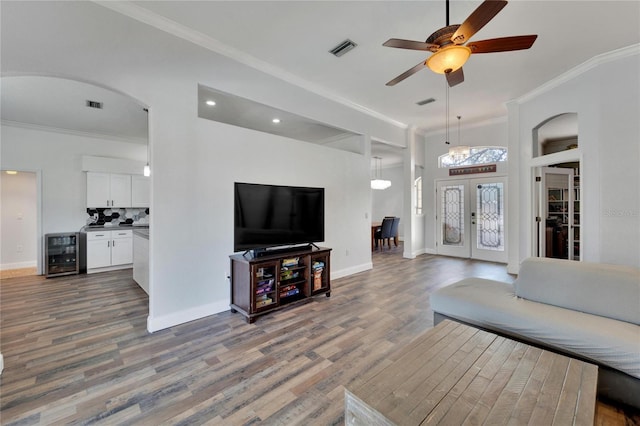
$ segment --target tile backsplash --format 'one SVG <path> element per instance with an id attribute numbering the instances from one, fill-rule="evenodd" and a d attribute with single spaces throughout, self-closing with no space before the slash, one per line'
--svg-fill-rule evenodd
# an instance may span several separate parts
<path id="1" fill-rule="evenodd" d="M 149 223 L 149 208 L 87 208 L 87 212 L 88 216 L 86 221 L 87 225 L 93 224 L 98 225 L 103 225 L 106 223 L 116 226 L 121 224 L 142 225 Z"/>

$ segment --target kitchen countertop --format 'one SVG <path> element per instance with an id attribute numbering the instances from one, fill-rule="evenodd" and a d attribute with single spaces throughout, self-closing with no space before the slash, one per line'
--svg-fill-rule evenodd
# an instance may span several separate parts
<path id="1" fill-rule="evenodd" d="M 139 236 L 146 239 L 149 239 L 149 228 L 147 227 L 134 227 L 133 234 L 137 236 Z"/>
<path id="2" fill-rule="evenodd" d="M 148 233 L 149 225 L 131 225 L 109 226 L 100 225 L 98 226 L 92 226 L 86 225 L 81 228 L 79 232 L 90 232 L 110 230 L 144 230 Z"/>

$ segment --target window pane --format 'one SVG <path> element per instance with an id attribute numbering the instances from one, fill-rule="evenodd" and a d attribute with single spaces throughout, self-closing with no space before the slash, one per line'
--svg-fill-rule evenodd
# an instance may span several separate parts
<path id="1" fill-rule="evenodd" d="M 455 161 L 449 154 L 445 154 L 439 157 L 439 167 L 443 168 L 450 167 L 474 165 L 493 163 L 507 161 L 507 149 L 503 147 L 488 147 L 471 147 L 469 157 L 460 161 Z"/>
<path id="2" fill-rule="evenodd" d="M 504 208 L 503 204 L 504 196 L 502 183 L 490 183 L 477 186 L 477 206 L 478 210 L 477 215 L 477 249 L 504 251 Z"/>
<path id="3" fill-rule="evenodd" d="M 448 245 L 460 246 L 464 245 L 464 185 L 454 185 L 452 186 L 446 186 L 442 187 L 442 227 L 442 245 Z"/>

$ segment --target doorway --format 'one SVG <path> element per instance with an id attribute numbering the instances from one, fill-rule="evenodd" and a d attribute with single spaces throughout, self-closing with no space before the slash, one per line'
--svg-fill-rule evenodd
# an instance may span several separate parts
<path id="1" fill-rule="evenodd" d="M 535 190 L 536 198 L 535 213 L 537 227 L 536 250 L 537 256 L 572 260 L 580 260 L 581 242 L 581 222 L 580 218 L 581 206 L 580 181 L 580 163 L 577 161 L 536 168 Z"/>
<path id="2" fill-rule="evenodd" d="M 0 182 L 1 216 L 0 230 L 2 250 L 0 265 L 0 275 L 2 279 L 23 276 L 34 275 L 38 274 L 38 255 L 39 251 L 38 228 L 38 189 L 36 173 L 12 170 L 1 170 L 0 175 Z"/>
<path id="3" fill-rule="evenodd" d="M 488 177 L 480 178 L 449 180 L 436 180 L 437 213 L 436 217 L 437 227 L 437 253 L 443 255 L 506 263 L 507 259 L 506 246 L 506 177 Z"/>

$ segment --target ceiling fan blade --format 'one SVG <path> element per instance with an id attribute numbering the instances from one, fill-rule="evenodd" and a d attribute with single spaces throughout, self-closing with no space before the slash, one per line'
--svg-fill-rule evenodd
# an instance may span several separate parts
<path id="1" fill-rule="evenodd" d="M 390 81 L 386 83 L 386 86 L 393 86 L 398 83 L 402 81 L 408 77 L 414 74 L 424 68 L 425 68 L 425 62 L 423 61 L 418 64 L 412 68 L 403 73 Z"/>
<path id="2" fill-rule="evenodd" d="M 382 44 L 383 46 L 390 47 L 408 49 L 414 50 L 429 51 L 433 48 L 438 48 L 438 45 L 417 41 L 408 40 L 392 38 Z"/>
<path id="3" fill-rule="evenodd" d="M 500 12 L 507 4 L 507 0 L 485 0 L 459 27 L 450 39 L 456 44 L 462 44 L 466 42 Z"/>
<path id="4" fill-rule="evenodd" d="M 522 36 L 516 36 L 499 38 L 483 40 L 469 43 L 466 46 L 470 48 L 473 54 L 480 53 L 487 53 L 520 50 L 528 49 L 532 46 L 538 35 L 524 35 Z"/>
<path id="5" fill-rule="evenodd" d="M 458 84 L 462 83 L 464 80 L 464 75 L 463 70 L 464 69 L 460 68 L 458 70 L 451 72 L 445 73 L 447 81 L 449 87 L 453 87 Z"/>

